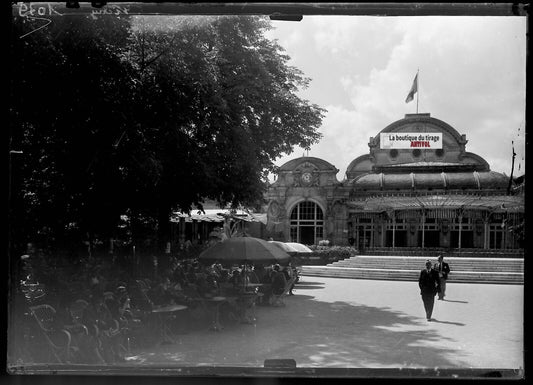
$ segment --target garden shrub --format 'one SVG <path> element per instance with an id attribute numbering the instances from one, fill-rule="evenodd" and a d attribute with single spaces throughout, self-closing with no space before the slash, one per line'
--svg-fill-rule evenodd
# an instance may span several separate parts
<path id="1" fill-rule="evenodd" d="M 357 251 L 355 248 L 348 246 L 312 246 L 313 253 L 306 258 L 300 253 L 299 255 L 304 263 L 305 259 L 310 260 L 309 256 L 310 257 L 320 257 L 320 264 L 329 264 L 334 262 L 352 257 L 357 255 Z"/>

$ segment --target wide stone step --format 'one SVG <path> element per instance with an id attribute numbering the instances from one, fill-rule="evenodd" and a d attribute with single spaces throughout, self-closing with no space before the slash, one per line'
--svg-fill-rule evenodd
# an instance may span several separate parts
<path id="1" fill-rule="evenodd" d="M 442 254 L 446 257 L 453 257 L 458 256 L 458 257 L 481 258 L 487 257 L 488 258 L 494 257 L 499 258 L 524 258 L 524 250 L 486 250 L 482 249 L 474 250 L 469 249 L 448 251 L 444 250 L 437 250 L 425 249 L 425 250 L 406 248 L 407 249 L 397 248 L 394 250 L 387 248 L 375 248 L 371 249 L 365 250 L 365 255 L 374 255 L 379 256 L 383 255 L 388 256 L 404 256 L 408 255 L 417 256 L 421 256 L 428 255 L 436 257 L 437 255 Z"/>
<path id="2" fill-rule="evenodd" d="M 458 257 L 445 257 L 446 260 L 451 260 L 458 261 L 462 260 L 478 262 L 496 261 L 506 263 L 510 263 L 514 262 L 523 261 L 523 258 L 498 258 L 494 257 L 488 258 L 480 258 Z M 357 255 L 350 258 L 382 259 L 388 259 L 409 260 L 409 259 L 413 260 L 430 259 L 435 260 L 438 258 L 434 256 L 427 256 L 423 255 L 419 256 L 377 256 L 361 255 Z"/>
<path id="3" fill-rule="evenodd" d="M 411 263 L 393 262 L 389 263 L 383 262 L 354 261 L 353 261 L 346 261 L 342 262 L 336 262 L 332 264 L 341 266 L 346 265 L 357 265 L 380 266 L 416 266 L 414 267 L 422 266 L 421 269 L 425 264 L 424 260 L 420 263 Z M 456 269 L 459 268 L 498 268 L 519 269 L 523 268 L 523 265 L 513 265 L 491 264 L 470 264 L 466 263 L 462 264 L 453 263 L 449 263 L 450 266 L 454 266 Z"/>
<path id="4" fill-rule="evenodd" d="M 417 280 L 407 276 L 398 276 L 394 277 L 386 276 L 369 276 L 365 275 L 361 276 L 355 276 L 348 274 L 339 273 L 333 274 L 320 274 L 316 273 L 314 274 L 309 274 L 308 276 L 322 277 L 335 278 L 341 278 L 356 279 L 392 281 L 405 281 L 416 282 Z M 477 279 L 471 278 L 466 279 L 451 281 L 451 283 L 458 283 L 481 284 L 507 284 L 522 285 L 523 281 L 518 280 L 502 279 L 493 279 L 489 278 L 485 279 L 481 278 Z"/>
<path id="5" fill-rule="evenodd" d="M 376 268 L 359 268 L 349 267 L 323 266 L 303 266 L 304 269 L 311 269 L 318 270 L 323 269 L 328 271 L 345 270 L 357 271 L 380 272 L 413 272 L 418 274 L 421 269 L 398 269 Z M 496 272 L 471 272 L 459 271 L 453 273 L 460 274 L 471 274 L 488 275 L 493 274 L 516 275 L 523 275 L 522 273 Z"/>
<path id="6" fill-rule="evenodd" d="M 431 259 L 435 259 L 438 257 L 431 255 L 400 255 L 402 256 L 396 255 L 395 256 L 389 255 L 374 255 L 360 254 L 362 255 L 357 255 L 350 258 L 376 258 L 399 259 L 422 259 L 427 258 Z M 522 258 L 507 258 L 489 257 L 485 258 L 479 257 L 449 257 L 444 255 L 445 259 L 454 260 L 463 260 L 484 261 L 482 260 L 489 261 L 493 260 L 500 261 L 519 261 L 524 259 Z"/>
<path id="7" fill-rule="evenodd" d="M 417 281 L 421 270 L 424 266 L 427 259 L 436 263 L 436 257 L 420 256 L 400 256 L 378 255 L 374 256 L 362 255 L 335 262 L 326 266 L 303 266 L 301 275 L 362 279 L 389 280 Z M 516 284 L 523 284 L 524 258 L 483 258 L 445 257 L 452 270 L 449 277 L 448 282 L 473 283 Z"/>
<path id="8" fill-rule="evenodd" d="M 422 269 L 424 265 L 422 264 L 410 264 L 392 263 L 388 264 L 344 262 L 345 263 L 337 263 L 331 264 L 331 266 L 338 267 L 347 267 L 370 268 L 407 269 L 405 268 L 413 269 Z M 487 266 L 470 265 L 464 264 L 465 265 L 450 264 L 452 271 L 482 271 L 489 272 L 493 271 L 508 272 L 515 272 L 519 273 L 524 271 L 523 266 L 493 266 L 495 265 Z"/>
<path id="9" fill-rule="evenodd" d="M 390 264 L 417 265 L 424 264 L 425 260 L 410 261 L 408 260 L 379 260 L 357 259 L 348 259 L 345 260 L 334 262 L 334 264 L 374 264 L 381 265 Z M 523 263 L 511 263 L 489 262 L 474 262 L 466 261 L 462 262 L 450 261 L 447 260 L 445 261 L 451 265 L 458 266 L 477 266 L 488 267 L 492 266 L 505 267 L 523 267 Z M 431 258 L 430 261 L 435 262 L 431 260 Z"/>
<path id="10" fill-rule="evenodd" d="M 421 270 L 397 269 L 382 269 L 360 268 L 342 268 L 327 266 L 302 266 L 302 272 L 303 274 L 314 271 L 331 272 L 331 273 L 338 272 L 344 272 L 342 273 L 350 272 L 354 274 L 362 274 L 385 275 L 389 276 L 406 275 L 414 277 L 418 279 Z M 459 271 L 450 274 L 449 281 L 457 279 L 461 279 L 467 277 L 475 277 L 484 278 L 489 277 L 516 278 L 523 279 L 523 273 L 503 272 L 471 272 Z"/>
<path id="11" fill-rule="evenodd" d="M 472 272 L 489 273 L 493 272 L 506 273 L 524 273 L 520 270 L 506 270 L 500 269 L 497 271 L 493 270 L 471 269 L 461 269 L 463 270 L 456 269 L 451 270 L 452 273 L 463 272 Z M 372 269 L 385 269 L 384 267 L 368 266 L 356 266 L 358 267 L 350 266 L 332 266 L 334 267 L 345 268 L 349 268 Z M 422 268 L 418 267 L 414 268 L 406 267 L 390 267 L 389 270 L 414 270 L 418 271 Z"/>
<path id="12" fill-rule="evenodd" d="M 396 280 L 417 281 L 421 270 L 380 269 L 360 268 L 341 268 L 329 266 L 303 266 L 301 274 L 305 276 L 317 276 L 347 278 L 364 279 L 389 280 Z M 448 282 L 477 283 L 519 284 L 523 284 L 523 273 L 493 272 L 455 272 L 452 277 L 451 273 Z"/>
<path id="13" fill-rule="evenodd" d="M 376 268 L 403 269 L 410 269 L 417 270 L 423 268 L 426 259 L 432 260 L 432 258 L 418 257 L 366 256 L 357 256 L 330 264 L 330 266 L 343 267 Z M 472 271 L 489 272 L 493 271 L 500 272 L 510 272 L 523 273 L 524 269 L 523 264 L 523 259 L 515 259 L 491 258 L 487 259 L 477 258 L 448 258 L 446 259 L 453 271 Z"/>

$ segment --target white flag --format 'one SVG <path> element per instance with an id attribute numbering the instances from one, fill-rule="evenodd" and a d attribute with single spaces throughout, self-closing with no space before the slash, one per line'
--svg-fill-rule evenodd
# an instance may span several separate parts
<path id="1" fill-rule="evenodd" d="M 408 103 L 413 100 L 414 96 L 418 89 L 418 72 L 415 77 L 411 88 L 409 92 L 405 101 L 407 103 Z"/>

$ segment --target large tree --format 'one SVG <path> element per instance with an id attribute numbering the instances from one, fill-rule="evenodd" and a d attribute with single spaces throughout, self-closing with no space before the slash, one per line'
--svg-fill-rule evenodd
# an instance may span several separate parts
<path id="1" fill-rule="evenodd" d="M 129 19 L 107 18 L 59 21 L 48 29 L 43 29 L 13 43 L 14 68 L 11 105 L 13 144 L 25 152 L 19 169 L 21 183 L 24 230 L 32 237 L 39 233 L 68 242 L 85 237 L 112 237 L 116 231 L 121 214 L 125 214 L 138 223 L 156 223 L 160 242 L 167 239 L 170 212 L 177 209 L 187 211 L 208 197 L 224 204 L 252 204 L 261 198 L 276 157 L 292 151 L 293 146 L 308 147 L 320 138 L 318 130 L 324 110 L 297 96 L 298 90 L 307 86 L 309 80 L 297 68 L 290 66 L 280 46 L 263 35 L 270 25 L 263 17 L 137 17 Z M 27 20 L 14 24 L 15 36 L 21 36 L 30 26 Z"/>
<path id="2" fill-rule="evenodd" d="M 118 163 L 114 162 L 111 144 L 122 128 L 130 123 L 123 116 L 128 87 L 124 81 L 130 75 L 117 52 L 126 44 L 129 33 L 129 21 L 122 19 L 71 18 L 55 18 L 48 28 L 24 35 L 36 29 L 42 21 L 25 18 L 14 19 L 11 57 L 10 125 L 13 149 L 22 150 L 23 154 L 13 157 L 12 178 L 13 213 L 12 218 L 16 241 L 40 241 L 55 246 L 77 242 L 97 231 L 103 234 L 111 233 L 123 208 L 118 204 L 120 196 L 116 181 L 120 180 Z"/>

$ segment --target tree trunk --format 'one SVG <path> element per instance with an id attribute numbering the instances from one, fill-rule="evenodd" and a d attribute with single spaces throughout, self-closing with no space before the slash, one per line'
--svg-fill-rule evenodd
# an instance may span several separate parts
<path id="1" fill-rule="evenodd" d="M 168 205 L 166 205 L 159 208 L 158 212 L 158 216 L 157 239 L 157 252 L 161 253 L 165 253 L 167 248 L 167 243 L 170 242 L 171 236 L 170 215 L 171 211 Z"/>

